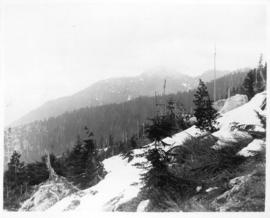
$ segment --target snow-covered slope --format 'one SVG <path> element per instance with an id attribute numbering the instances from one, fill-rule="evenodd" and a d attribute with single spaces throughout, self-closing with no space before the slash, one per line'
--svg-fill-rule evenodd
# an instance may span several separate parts
<path id="1" fill-rule="evenodd" d="M 135 157 L 132 161 L 128 162 L 128 158 L 124 159 L 119 155 L 107 159 L 103 162 L 105 168 L 108 173 L 104 179 L 96 185 L 88 189 L 84 190 L 82 195 L 73 194 L 59 202 L 49 209 L 49 211 L 57 211 L 76 210 L 81 211 L 85 210 L 90 211 L 115 211 L 119 205 L 128 201 L 137 196 L 142 186 L 140 179 L 142 173 L 145 171 L 132 165 L 139 163 L 146 160 L 142 157 Z M 136 155 L 144 152 L 144 149 L 138 149 L 133 151 Z"/>
<path id="2" fill-rule="evenodd" d="M 47 210 L 49 211 L 65 211 L 69 210 L 88 211 L 115 211 L 120 205 L 129 201 L 137 196 L 143 186 L 141 178 L 145 170 L 137 166 L 138 163 L 146 162 L 146 159 L 141 155 L 154 146 L 150 144 L 142 148 L 133 150 L 134 157 L 129 163 L 127 158 L 120 156 L 121 155 L 114 156 L 103 161 L 105 169 L 108 173 L 103 180 L 96 185 L 88 189 L 70 195 L 59 201 Z M 217 137 L 219 142 L 238 142 L 239 138 L 252 140 L 252 138 L 249 134 L 234 128 L 237 125 L 242 124 L 255 126 L 258 130 L 262 129 L 262 125 L 255 111 L 257 111 L 262 114 L 265 113 L 262 108 L 266 98 L 266 92 L 258 94 L 249 102 L 239 107 L 224 114 L 218 119 L 220 130 L 212 134 Z M 172 138 L 166 138 L 162 141 L 170 145 L 164 150 L 167 150 L 175 146 L 181 145 L 185 140 L 194 137 L 201 136 L 206 133 L 202 132 L 194 126 L 174 135 Z"/>
<path id="3" fill-rule="evenodd" d="M 252 140 L 252 136 L 246 131 L 239 131 L 239 127 L 245 128 L 245 126 L 251 126 L 255 130 L 259 131 L 264 131 L 260 120 L 258 117 L 256 112 L 263 115 L 265 114 L 266 110 L 262 110 L 263 107 L 266 101 L 266 92 L 262 92 L 253 97 L 249 102 L 224 114 L 217 120 L 219 124 L 219 131 L 212 134 L 214 136 L 218 138 L 218 142 L 216 144 L 216 148 L 224 146 L 233 143 L 249 142 Z"/>
<path id="4" fill-rule="evenodd" d="M 266 92 L 263 92 L 256 95 L 247 103 L 228 112 L 223 115 L 222 116 L 222 117 L 218 119 L 218 121 L 221 125 L 221 129 L 222 127 L 227 126 L 231 123 L 236 122 L 243 124 L 248 124 L 257 125 L 261 126 L 260 120 L 258 118 L 256 114 L 256 111 L 260 113 L 264 113 L 264 112 L 261 108 L 263 105 L 266 99 Z"/>
<path id="5" fill-rule="evenodd" d="M 173 137 L 168 137 L 162 140 L 164 142 L 167 144 L 171 145 L 169 146 L 167 146 L 163 149 L 166 151 L 176 146 L 178 146 L 184 143 L 184 141 L 185 141 L 193 137 L 198 137 L 203 135 L 207 133 L 203 132 L 199 129 L 194 126 L 193 126 L 189 128 L 172 136 Z"/>
<path id="6" fill-rule="evenodd" d="M 120 205 L 127 202 L 138 195 L 143 185 L 141 179 L 142 175 L 146 170 L 136 166 L 136 164 L 145 162 L 147 166 L 147 160 L 142 155 L 150 149 L 153 148 L 153 144 L 149 144 L 143 148 L 133 150 L 134 158 L 128 163 L 128 158 L 124 159 L 121 155 L 114 156 L 103 161 L 105 169 L 108 173 L 104 179 L 96 185 L 82 192 L 84 196 L 80 195 L 74 194 L 60 201 L 48 210 L 51 211 L 59 211 L 76 210 L 83 211 L 81 210 L 102 211 L 115 211 L 118 207 Z M 164 150 L 167 150 L 182 143 L 187 139 L 191 137 L 196 137 L 202 135 L 201 131 L 194 126 L 175 135 L 171 138 L 167 138 L 163 140 L 166 143 L 171 144 L 171 146 L 165 147 Z"/>

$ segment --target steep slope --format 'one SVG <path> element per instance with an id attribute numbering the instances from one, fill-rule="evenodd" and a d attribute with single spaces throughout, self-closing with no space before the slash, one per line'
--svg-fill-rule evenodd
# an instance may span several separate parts
<path id="1" fill-rule="evenodd" d="M 197 82 L 199 78 L 206 82 L 213 80 L 213 71 L 207 71 L 201 75 L 196 77 L 192 77 L 173 70 L 171 70 L 164 68 L 157 68 L 145 72 L 137 76 L 131 77 L 112 78 L 100 81 L 93 84 L 89 87 L 79 92 L 72 95 L 52 100 L 32 111 L 10 125 L 11 126 L 16 126 L 29 123 L 35 121 L 46 119 L 50 117 L 55 117 L 66 112 L 86 107 L 90 107 L 104 105 L 112 103 L 118 103 L 125 102 L 140 96 L 154 96 L 156 90 L 160 95 L 163 91 L 164 78 L 167 83 L 166 90 L 166 94 L 187 91 L 193 89 L 197 86 Z M 229 71 L 216 71 L 216 78 L 219 79 L 223 77 L 227 77 L 230 73 Z M 230 77 L 231 88 L 237 85 L 233 84 L 235 81 L 236 75 Z M 243 73 L 247 73 L 246 69 L 232 72 L 232 74 Z M 224 78 L 223 82 L 223 86 L 228 83 L 228 78 Z M 217 92 L 220 92 L 220 86 L 217 86 Z"/>
<path id="2" fill-rule="evenodd" d="M 149 144 L 142 148 L 133 150 L 131 161 L 119 155 L 109 158 L 103 161 L 105 169 L 108 173 L 103 180 L 96 185 L 88 189 L 70 195 L 58 201 L 53 205 L 48 202 L 49 206 L 48 211 L 66 211 L 70 210 L 83 211 L 114 211 L 123 210 L 122 206 L 135 199 L 137 199 L 133 206 L 133 210 L 137 208 L 142 211 L 140 201 L 144 204 L 147 200 L 138 198 L 138 196 L 143 187 L 142 174 L 147 171 L 139 165 L 144 162 L 148 165 L 144 155 L 149 149 L 153 148 L 153 144 Z M 245 202 L 250 201 L 255 197 L 251 188 L 254 187 L 253 183 L 256 181 L 260 183 L 260 189 L 255 191 L 263 195 L 264 185 L 263 174 L 263 163 L 258 163 L 255 168 L 255 171 L 250 170 L 249 165 L 254 163 L 254 159 L 250 161 L 245 161 L 246 165 L 239 167 L 243 170 L 241 176 L 231 179 L 225 192 L 217 192 L 216 198 L 211 197 L 218 187 L 209 188 L 202 193 L 210 197 L 212 207 L 216 210 L 231 211 L 237 204 L 237 210 L 246 210 Z M 255 111 L 261 113 L 265 113 L 263 107 L 266 97 L 266 91 L 257 95 L 249 102 L 227 113 L 223 114 L 219 120 L 220 130 L 213 134 L 218 140 L 227 141 L 234 140 L 234 143 L 240 143 L 243 138 L 239 139 L 238 134 L 246 130 L 244 137 L 250 141 L 253 136 L 249 130 L 236 128 L 242 125 L 254 126 L 252 128 L 261 131 L 265 131 Z M 167 143 L 172 145 L 167 148 L 179 147 L 186 139 L 200 137 L 205 134 L 193 126 L 186 130 L 175 135 L 171 138 L 163 139 Z M 246 157 L 248 152 L 259 152 L 265 144 L 265 141 L 254 139 L 252 144 L 245 143 L 246 147 L 238 154 Z M 263 196 L 254 204 L 258 205 L 259 211 L 263 207 L 262 202 Z M 245 200 L 238 201 L 243 198 L 242 194 L 248 191 L 249 195 Z M 199 203 L 191 199 L 193 206 Z M 250 119 L 241 119 L 239 115 L 246 117 Z M 48 208 L 47 205 L 43 205 L 42 201 L 42 208 Z M 35 206 L 39 208 L 39 203 Z M 31 210 L 37 209 L 32 207 Z M 223 199 L 223 202 L 218 199 Z M 257 208 L 250 208 L 255 210 Z"/>
<path id="3" fill-rule="evenodd" d="M 134 168 L 134 164 L 143 162 L 145 158 L 137 157 L 130 162 L 119 155 L 111 157 L 103 162 L 105 168 L 108 173 L 104 179 L 99 183 L 95 186 L 88 189 L 84 191 L 83 197 L 76 195 L 72 195 L 62 201 L 59 202 L 49 209 L 49 211 L 65 211 L 69 210 L 88 211 L 115 211 L 119 205 L 128 201 L 137 196 L 142 186 L 140 179 L 142 174 L 145 170 L 135 167 Z M 133 151 L 141 154 L 142 150 L 137 151 Z"/>
<path id="4" fill-rule="evenodd" d="M 201 79 L 205 82 L 211 82 L 209 81 L 213 80 L 214 76 L 214 71 L 212 70 L 208 70 L 206 71 L 200 75 L 195 78 L 200 79 Z M 224 70 L 225 71 L 217 70 L 216 73 L 216 78 L 219 78 L 224 76 L 230 73 L 230 71 Z"/>
<path id="5" fill-rule="evenodd" d="M 70 111 L 89 106 L 98 106 L 113 103 L 118 103 L 131 100 L 139 96 L 153 96 L 155 91 L 161 94 L 163 87 L 164 79 L 167 78 L 167 86 L 166 93 L 173 93 L 186 91 L 195 87 L 196 83 L 192 77 L 176 72 L 167 71 L 164 69 L 162 70 L 146 72 L 138 76 L 107 79 L 95 83 L 89 87 L 73 95 L 50 101 L 30 112 L 11 125 L 14 126 L 25 124 L 37 120 L 42 120 L 50 117 L 54 117 L 64 113 L 65 112 Z"/>
<path id="6" fill-rule="evenodd" d="M 209 82 L 214 79 L 214 70 L 208 70 L 204 72 L 200 75 L 195 78 L 200 79 L 201 79 L 205 82 Z M 226 70 L 216 70 L 216 77 L 217 79 L 225 76 L 233 72 L 230 71 Z M 251 69 L 247 68 L 242 68 L 244 69 L 241 69 L 234 71 L 234 73 L 241 72 L 247 72 Z"/>
<path id="7" fill-rule="evenodd" d="M 137 196 L 142 186 L 141 175 L 144 171 L 144 170 L 136 165 L 146 161 L 142 156 L 148 149 L 152 148 L 153 144 L 150 144 L 141 149 L 133 150 L 133 158 L 130 162 L 119 155 L 110 158 L 104 161 L 105 168 L 109 173 L 100 183 L 84 191 L 84 196 L 79 196 L 74 194 L 58 202 L 49 209 L 49 211 L 77 210 L 82 211 L 114 211 L 118 210 L 120 205 L 131 200 Z M 230 126 L 234 123 L 244 121 L 239 118 L 239 113 L 244 116 L 248 115 L 250 119 L 243 124 L 247 124 L 261 127 L 261 124 L 254 110 L 258 111 L 262 111 L 261 107 L 266 97 L 266 93 L 259 93 L 250 102 L 225 114 L 219 119 L 220 127 L 219 133 L 227 133 L 225 134 L 215 134 L 218 139 L 221 135 L 223 138 L 227 136 L 230 140 L 234 136 L 235 130 L 228 131 L 227 126 L 229 122 Z M 238 200 L 241 188 L 246 188 L 247 186 L 245 182 L 253 181 L 254 179 L 253 175 L 257 176 L 259 175 L 254 172 L 230 181 L 230 189 L 218 198 L 226 198 L 224 204 L 215 199 L 212 204 L 219 205 L 218 210 L 229 210 L 233 206 L 229 206 L 227 201 L 235 203 L 233 198 L 227 198 L 230 192 L 232 196 L 235 194 Z M 166 142 L 171 144 L 171 146 L 180 145 L 188 137 L 198 137 L 204 134 L 197 129 L 192 127 L 182 132 L 177 134 L 171 138 L 165 139 Z M 240 183 L 235 183 L 235 180 L 243 179 Z M 206 193 L 211 192 L 209 188 Z M 236 185 L 241 185 L 237 189 Z"/>
<path id="8" fill-rule="evenodd" d="M 154 97 L 140 97 L 118 104 L 110 104 L 94 107 L 81 108 L 43 121 L 37 121 L 24 125 L 10 128 L 5 130 L 5 138 L 4 142 L 5 148 L 5 163 L 7 163 L 12 153 L 15 149 L 22 154 L 22 158 L 25 162 L 29 162 L 39 160 L 42 153 L 45 148 L 58 156 L 73 146 L 77 135 L 82 135 L 84 132 L 83 128 L 86 126 L 94 132 L 98 146 L 108 146 L 109 136 L 113 136 L 114 142 L 116 145 L 126 137 L 130 138 L 137 133 L 143 129 L 143 124 L 147 122 L 147 118 L 151 117 L 155 112 L 154 101 Z M 235 73 L 220 78 L 216 80 L 217 88 L 217 95 L 218 99 L 226 97 L 228 86 L 232 80 L 234 81 L 232 90 L 237 90 L 241 84 L 246 74 L 244 73 Z M 183 106 L 187 112 L 192 111 L 193 105 L 193 97 L 196 90 L 194 89 L 187 92 L 179 92 L 175 94 L 166 95 L 165 99 L 173 98 L 176 102 L 177 107 Z M 212 95 L 213 81 L 206 84 L 210 95 Z M 147 72 L 142 77 L 152 78 L 155 72 Z M 158 96 L 158 102 L 164 102 L 164 97 Z M 167 85 L 169 91 L 170 82 L 168 79 Z M 160 72 L 160 78 L 164 78 L 162 72 Z"/>

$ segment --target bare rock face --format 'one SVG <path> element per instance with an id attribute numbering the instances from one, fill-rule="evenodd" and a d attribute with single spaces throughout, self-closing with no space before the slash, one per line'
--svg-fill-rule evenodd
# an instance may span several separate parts
<path id="1" fill-rule="evenodd" d="M 70 183 L 63 177 L 57 176 L 56 174 L 56 176 L 39 185 L 37 191 L 33 194 L 31 198 L 25 201 L 19 211 L 43 211 L 49 208 L 57 202 L 64 198 L 72 193 L 79 191 L 77 188 Z"/>
<path id="2" fill-rule="evenodd" d="M 230 180 L 229 185 L 230 189 L 219 196 L 211 203 L 211 207 L 216 211 L 224 212 L 227 211 L 235 211 L 233 212 L 242 211 L 264 211 L 265 191 L 265 173 L 263 168 L 262 170 L 258 170 L 250 174 L 234 178 L 234 179 Z"/>
<path id="3" fill-rule="evenodd" d="M 227 99 L 222 99 L 218 100 L 213 103 L 213 108 L 220 112 L 222 114 L 223 114 L 236 108 L 243 105 L 248 102 L 248 97 L 245 95 L 237 94 Z"/>

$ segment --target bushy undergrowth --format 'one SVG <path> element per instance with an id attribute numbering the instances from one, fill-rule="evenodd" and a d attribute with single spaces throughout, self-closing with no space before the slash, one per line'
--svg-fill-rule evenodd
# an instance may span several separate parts
<path id="1" fill-rule="evenodd" d="M 223 149 L 216 150 L 212 148 L 213 144 L 213 140 L 209 139 L 201 139 L 193 138 L 186 141 L 183 145 L 179 147 L 174 149 L 173 153 L 169 153 L 168 156 L 173 156 L 172 161 L 172 165 L 176 166 L 175 173 L 179 177 L 187 178 L 191 180 L 195 180 L 203 182 L 207 182 L 221 173 L 225 171 L 228 175 L 233 173 L 236 167 L 243 162 L 245 158 L 237 155 L 237 152 L 244 146 L 240 145 L 234 145 L 222 148 Z"/>
<path id="2" fill-rule="evenodd" d="M 196 182 L 183 178 L 178 177 L 168 170 L 168 165 L 169 160 L 167 154 L 163 150 L 158 148 L 154 148 L 148 152 L 147 157 L 146 155 L 147 160 L 151 162 L 152 167 L 143 177 L 145 184 L 144 190 L 148 193 L 148 197 L 150 198 L 153 205 L 161 210 L 166 209 L 164 203 L 168 197 L 176 200 L 180 198 L 183 199 L 193 194 L 194 191 L 197 184 Z"/>
<path id="3" fill-rule="evenodd" d="M 178 210 L 185 210 L 184 206 L 184 202 L 201 192 L 195 189 L 200 186 L 202 191 L 213 185 L 225 187 L 229 180 L 233 178 L 236 174 L 236 170 L 239 165 L 244 162 L 245 158 L 237 155 L 237 152 L 244 146 L 240 145 L 234 145 L 217 150 L 211 148 L 215 142 L 214 138 L 209 137 L 207 138 L 193 138 L 185 141 L 183 145 L 174 148 L 165 153 L 162 149 L 156 148 L 148 152 L 147 159 L 152 163 L 152 168 L 144 175 L 145 189 L 147 192 L 152 204 L 152 210 L 165 211 L 177 209 Z M 179 205 L 173 209 L 173 205 Z"/>

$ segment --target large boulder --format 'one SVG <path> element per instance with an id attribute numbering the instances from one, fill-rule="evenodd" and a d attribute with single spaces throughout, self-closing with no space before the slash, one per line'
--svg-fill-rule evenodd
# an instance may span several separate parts
<path id="1" fill-rule="evenodd" d="M 260 119 L 259 120 L 257 112 L 258 113 L 263 115 L 265 110 L 266 109 L 262 106 L 265 104 L 266 96 L 266 92 L 262 92 L 257 94 L 247 103 L 234 109 L 229 111 L 224 114 L 221 114 L 221 118 L 220 116 L 216 121 L 220 124 L 219 127 L 221 129 L 225 126 L 227 126 L 234 122 L 243 125 L 243 124 L 250 125 L 255 125 L 262 126 Z"/>
<path id="2" fill-rule="evenodd" d="M 213 136 L 217 137 L 218 140 L 214 148 L 220 148 L 225 146 L 229 146 L 233 144 L 241 144 L 246 145 L 251 142 L 255 138 L 263 138 L 265 134 L 265 130 L 261 121 L 258 114 L 264 115 L 265 108 L 264 108 L 266 97 L 266 92 L 263 92 L 256 95 L 247 103 L 227 112 L 223 114 L 217 119 L 218 125 L 219 130 L 213 133 Z M 242 104 L 246 99 L 242 95 L 236 95 L 231 98 L 237 97 Z"/>
<path id="3" fill-rule="evenodd" d="M 229 98 L 225 101 L 223 106 L 220 110 L 219 112 L 222 114 L 223 114 L 236 108 L 243 105 L 248 102 L 248 97 L 245 95 L 237 94 Z"/>
<path id="4" fill-rule="evenodd" d="M 215 110 L 220 111 L 223 107 L 226 101 L 226 99 L 220 99 L 218 100 L 212 103 L 214 104 L 212 105 Z"/>

